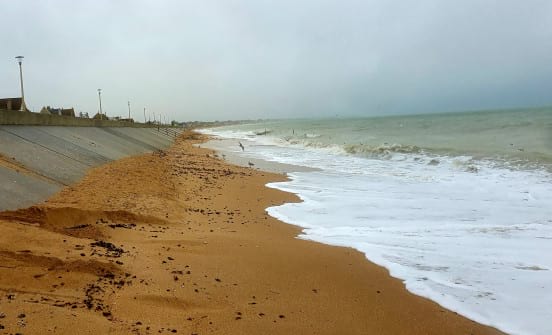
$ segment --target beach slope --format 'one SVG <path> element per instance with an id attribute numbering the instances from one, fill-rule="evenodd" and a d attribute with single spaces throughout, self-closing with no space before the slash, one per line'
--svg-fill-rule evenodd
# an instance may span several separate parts
<path id="1" fill-rule="evenodd" d="M 502 334 L 495 329 L 478 324 L 406 291 L 401 281 L 390 277 L 386 270 L 367 261 L 363 254 L 348 248 L 334 247 L 297 239 L 299 228 L 282 223 L 266 214 L 267 207 L 298 200 L 294 195 L 265 187 L 266 183 L 286 179 L 282 176 L 228 164 L 211 151 L 192 146 L 206 139 L 188 131 L 168 150 L 121 159 L 93 169 L 78 183 L 65 188 L 43 204 L 17 211 L 0 212 L 0 333 L 53 334 L 325 334 Z"/>

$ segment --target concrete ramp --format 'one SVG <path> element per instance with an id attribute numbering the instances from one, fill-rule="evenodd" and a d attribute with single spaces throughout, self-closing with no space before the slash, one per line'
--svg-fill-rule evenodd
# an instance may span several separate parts
<path id="1" fill-rule="evenodd" d="M 0 166 L 0 210 L 15 209 L 32 205 L 42 201 L 50 195 L 58 191 L 62 185 L 37 176 L 32 177 L 19 171 L 14 170 Z"/>
<path id="2" fill-rule="evenodd" d="M 153 151 L 166 148 L 170 145 L 181 130 L 172 128 L 133 128 L 38 126 L 0 126 L 0 210 L 11 210 L 29 206 L 46 199 L 65 185 L 71 184 L 82 178 L 89 168 L 100 165 L 119 158 Z"/>

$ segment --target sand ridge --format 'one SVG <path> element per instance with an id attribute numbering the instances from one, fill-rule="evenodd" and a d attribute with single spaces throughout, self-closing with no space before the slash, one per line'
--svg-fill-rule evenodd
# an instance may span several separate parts
<path id="1" fill-rule="evenodd" d="M 501 334 L 495 329 L 479 325 L 424 299 L 408 293 L 400 281 L 390 278 L 386 270 L 368 262 L 361 254 L 351 249 L 327 246 L 297 239 L 299 228 L 282 223 L 266 214 L 265 207 L 298 200 L 294 195 L 264 187 L 267 182 L 285 180 L 285 176 L 229 165 L 211 151 L 192 146 L 205 140 L 203 136 L 188 131 L 178 138 L 170 149 L 123 159 L 93 169 L 79 183 L 65 188 L 45 203 L 26 209 L 0 213 L 0 333 L 55 334 L 324 334 Z"/>

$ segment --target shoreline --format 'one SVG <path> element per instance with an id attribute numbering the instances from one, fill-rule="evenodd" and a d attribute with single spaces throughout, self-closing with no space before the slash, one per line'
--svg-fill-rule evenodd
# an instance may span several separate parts
<path id="1" fill-rule="evenodd" d="M 272 173 L 285 174 L 287 178 L 281 185 L 287 185 L 295 172 L 311 172 L 320 171 L 319 169 L 300 165 L 282 163 L 275 161 L 266 160 L 262 158 L 247 158 L 240 155 L 239 150 L 234 150 L 239 142 L 244 144 L 247 152 L 247 146 L 256 145 L 256 143 L 248 139 L 242 140 L 220 137 L 206 133 L 200 132 L 204 135 L 209 137 L 208 141 L 202 143 L 202 147 L 215 151 L 217 156 L 232 164 L 244 167 L 248 166 L 248 161 L 255 163 L 253 168 L 262 171 Z M 439 299 L 439 293 L 427 294 L 420 293 L 411 288 L 408 288 L 408 283 L 406 278 L 393 273 L 393 269 L 389 265 L 384 262 L 378 262 L 371 258 L 360 249 L 358 249 L 353 246 L 342 243 L 337 243 L 314 238 L 305 231 L 312 227 L 308 226 L 303 226 L 299 223 L 294 223 L 287 216 L 278 217 L 277 205 L 272 212 L 270 207 L 265 210 L 273 217 L 282 222 L 300 228 L 296 238 L 331 246 L 337 247 L 350 248 L 362 254 L 367 261 L 383 268 L 388 272 L 390 276 L 403 282 L 404 287 L 412 294 L 434 302 L 443 308 L 452 311 L 480 324 L 488 326 L 495 327 L 491 321 L 471 311 L 462 310 L 458 305 L 446 300 Z M 265 186 L 301 197 L 292 191 L 287 187 L 278 187 L 281 181 L 269 183 Z M 497 328 L 501 331 L 506 332 L 506 330 L 501 330 Z"/>
<path id="2" fill-rule="evenodd" d="M 84 334 L 151 334 L 155 333 L 240 334 L 259 333 L 282 334 L 296 333 L 303 334 L 503 334 L 496 329 L 478 324 L 425 299 L 408 292 L 401 281 L 390 276 L 387 270 L 368 261 L 363 254 L 350 248 L 336 247 L 296 238 L 302 229 L 270 217 L 266 212 L 267 207 L 298 200 L 294 195 L 266 187 L 266 183 L 286 180 L 285 176 L 227 164 L 212 155 L 212 151 L 192 146 L 205 140 L 204 136 L 188 133 L 179 137 L 174 145 L 166 151 L 121 159 L 90 170 L 79 183 L 65 188 L 44 203 L 28 209 L 0 213 L 1 264 L 0 271 L 0 312 L 6 315 L 0 319 L 0 334 L 6 332 L 71 334 L 77 329 Z"/>
<path id="3" fill-rule="evenodd" d="M 235 146 L 237 141 L 228 139 L 218 138 L 209 135 L 203 134 L 201 136 L 207 136 L 207 140 L 204 142 L 198 145 L 198 147 L 208 149 L 214 151 L 217 157 L 230 164 L 245 167 L 252 167 L 253 169 L 263 171 L 268 173 L 285 174 L 293 172 L 305 172 L 318 171 L 318 169 L 310 167 L 283 163 L 251 157 L 243 157 L 232 151 L 231 147 Z"/>

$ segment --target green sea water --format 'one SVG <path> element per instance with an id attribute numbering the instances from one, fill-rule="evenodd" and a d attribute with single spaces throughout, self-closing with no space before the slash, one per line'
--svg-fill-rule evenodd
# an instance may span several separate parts
<path id="1" fill-rule="evenodd" d="M 237 129 L 281 139 L 291 144 L 296 144 L 308 147 L 332 147 L 339 148 L 348 154 L 363 155 L 382 155 L 399 152 L 406 153 L 419 153 L 452 156 L 470 156 L 475 159 L 489 159 L 499 161 L 513 166 L 550 169 L 552 165 L 552 108 L 500 110 L 486 111 L 362 118 L 308 119 L 300 119 L 269 121 L 231 127 Z"/>

